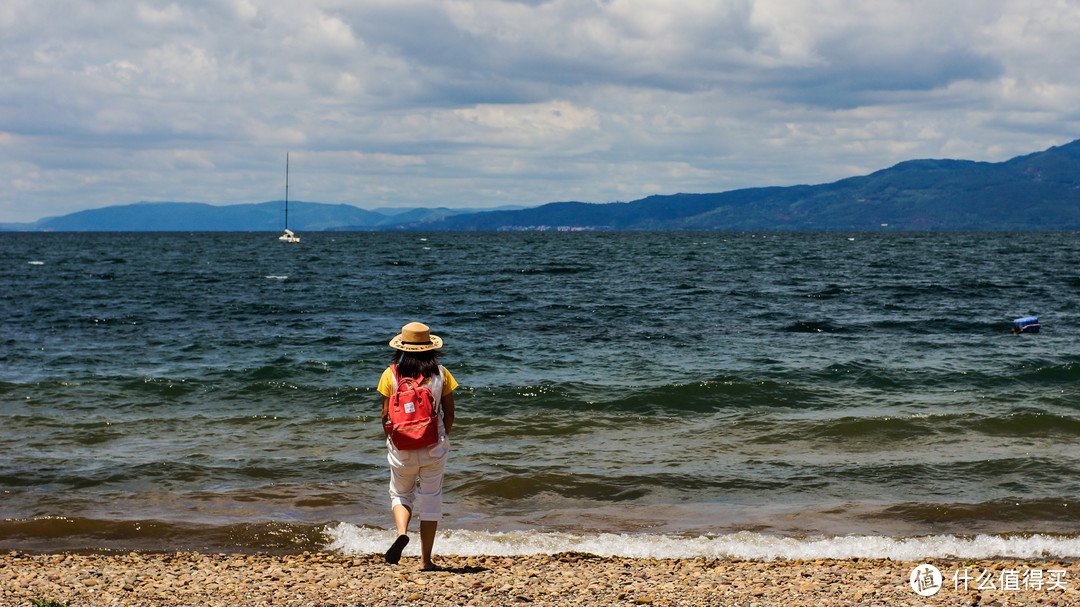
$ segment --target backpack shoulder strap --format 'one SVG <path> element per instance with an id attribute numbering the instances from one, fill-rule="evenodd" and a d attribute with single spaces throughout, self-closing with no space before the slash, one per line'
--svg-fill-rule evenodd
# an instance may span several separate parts
<path id="1" fill-rule="evenodd" d="M 411 381 L 414 388 L 423 384 L 425 378 L 422 374 L 419 378 L 407 378 L 399 376 L 398 365 L 395 364 L 390 366 L 392 377 L 392 394 L 397 393 L 401 382 L 406 381 Z M 434 392 L 433 394 L 433 402 L 436 414 L 441 417 L 442 413 L 440 398 L 434 398 Z"/>

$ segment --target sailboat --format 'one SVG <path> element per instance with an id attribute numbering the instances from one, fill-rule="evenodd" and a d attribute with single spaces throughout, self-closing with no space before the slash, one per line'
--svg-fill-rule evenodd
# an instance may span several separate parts
<path id="1" fill-rule="evenodd" d="M 286 173 L 285 196 L 285 226 L 284 233 L 279 237 L 279 241 L 290 243 L 300 243 L 300 237 L 295 235 L 295 233 L 288 228 L 288 206 L 289 172 L 289 154 L 287 151 L 286 162 Z"/>

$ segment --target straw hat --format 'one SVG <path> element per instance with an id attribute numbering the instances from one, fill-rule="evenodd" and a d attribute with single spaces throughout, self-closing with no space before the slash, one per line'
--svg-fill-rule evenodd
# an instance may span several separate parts
<path id="1" fill-rule="evenodd" d="M 443 343 L 441 338 L 430 334 L 428 326 L 418 322 L 412 322 L 402 327 L 402 332 L 389 342 L 390 347 L 400 350 L 410 352 L 421 352 L 441 348 Z"/>

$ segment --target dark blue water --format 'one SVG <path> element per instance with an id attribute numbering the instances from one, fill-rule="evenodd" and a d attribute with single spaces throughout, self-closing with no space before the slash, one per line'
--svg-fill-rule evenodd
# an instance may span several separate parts
<path id="1" fill-rule="evenodd" d="M 1080 553 L 1080 235 L 1073 233 L 557 233 L 521 234 L 309 233 L 300 245 L 284 245 L 268 234 L 0 234 L 0 501 L 0 548 L 56 549 L 366 550 L 389 525 L 386 468 L 374 386 L 392 351 L 385 345 L 408 320 L 424 321 L 446 341 L 444 362 L 462 384 L 446 491 L 445 544 L 462 552 L 556 548 L 589 539 L 621 537 L 627 554 L 665 538 L 754 542 L 862 536 L 877 538 L 1054 538 L 1044 553 Z M 1039 315 L 1044 329 L 1037 335 L 1010 335 L 1012 318 Z"/>

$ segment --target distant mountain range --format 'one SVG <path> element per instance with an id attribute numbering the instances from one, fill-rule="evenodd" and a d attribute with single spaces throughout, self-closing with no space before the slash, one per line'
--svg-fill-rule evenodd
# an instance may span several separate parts
<path id="1" fill-rule="evenodd" d="M 865 176 L 849 178 L 829 184 L 744 189 L 712 194 L 680 194 L 650 197 L 626 203 L 590 204 L 578 202 L 560 202 L 522 210 L 455 215 L 416 228 L 454 230 L 576 229 L 663 230 L 701 229 L 706 230 L 1039 230 L 1080 229 L 1080 140 L 1061 146 L 999 163 L 952 160 L 911 160 Z"/>
<path id="2" fill-rule="evenodd" d="M 867 175 L 826 184 L 742 189 L 719 193 L 653 196 L 626 203 L 557 202 L 531 208 L 471 209 L 426 208 L 365 210 L 352 206 L 290 201 L 290 227 L 297 231 L 343 230 L 927 230 L 1080 230 L 1080 145 L 1079 141 L 998 163 L 957 160 L 913 160 Z M 0 224 L 0 229 L 39 231 L 277 231 L 283 226 L 283 201 L 222 206 L 194 203 L 145 203 L 88 210 L 26 224 Z"/>
<path id="3" fill-rule="evenodd" d="M 280 231 L 284 226 L 284 200 L 271 202 L 214 206 L 204 203 L 182 202 L 146 202 L 81 211 L 26 224 L 0 224 L 0 230 L 18 231 Z M 479 209 L 419 208 L 365 210 L 352 205 L 289 201 L 289 226 L 295 231 L 399 230 L 417 224 L 436 222 L 457 213 L 473 213 Z M 522 209 L 522 206 L 505 206 L 498 210 Z"/>

